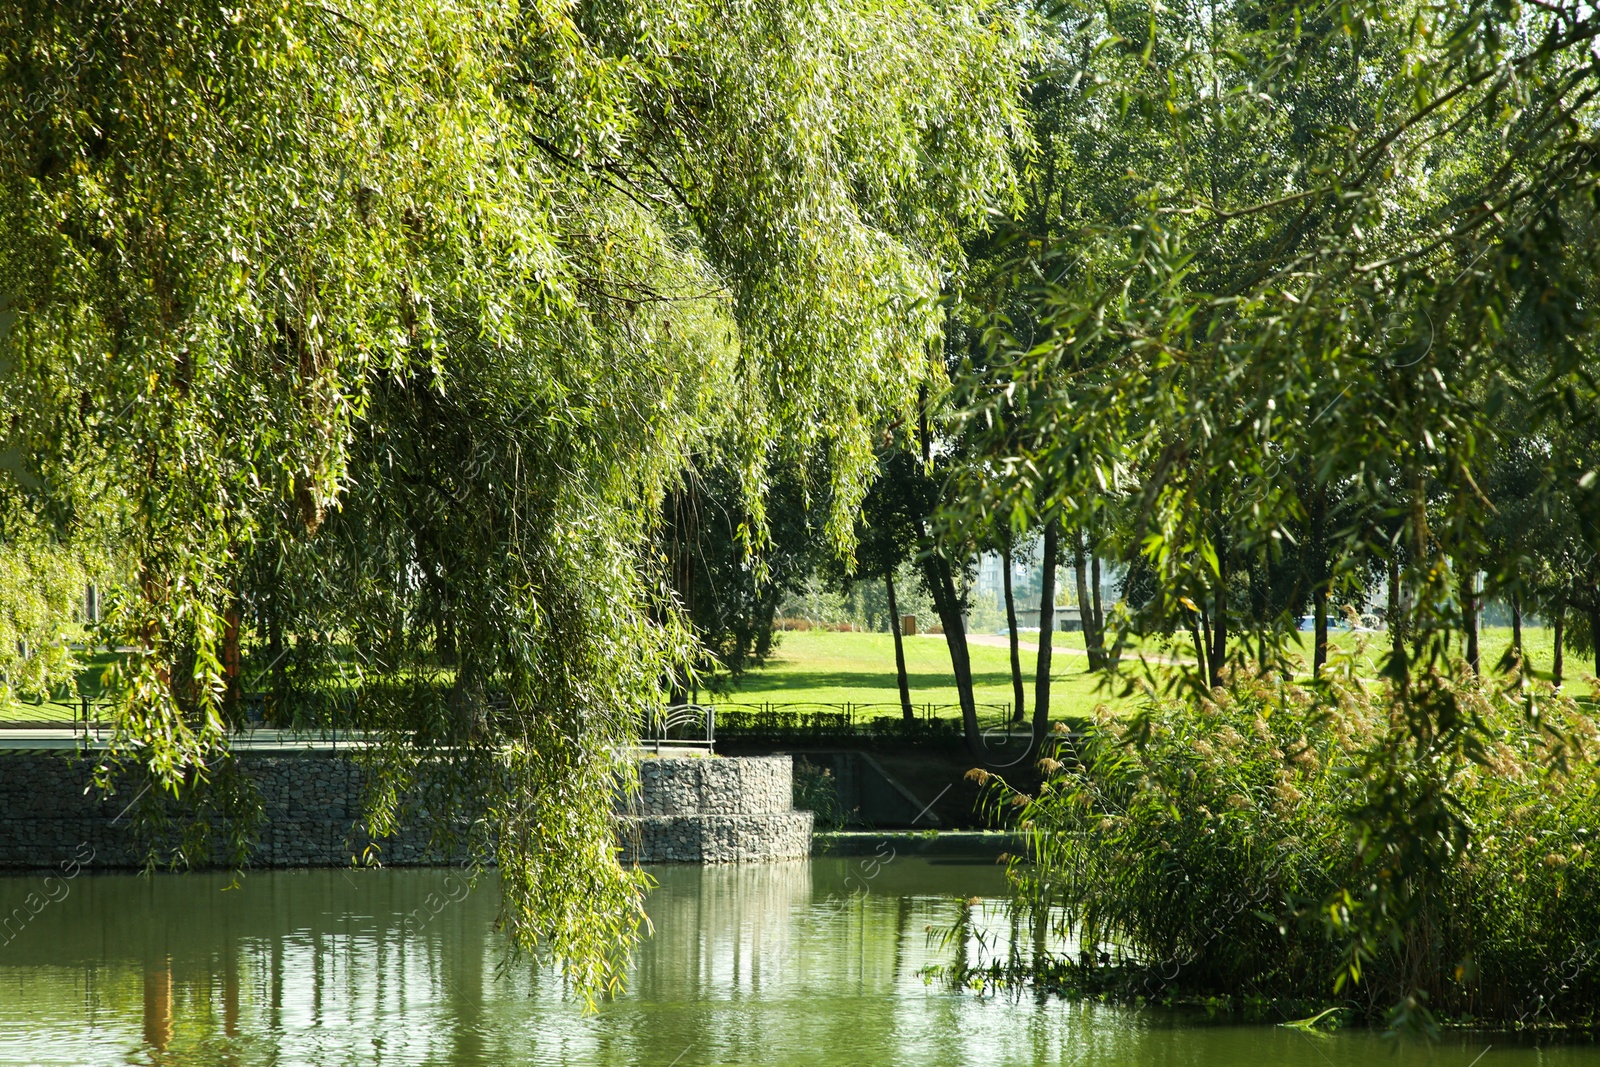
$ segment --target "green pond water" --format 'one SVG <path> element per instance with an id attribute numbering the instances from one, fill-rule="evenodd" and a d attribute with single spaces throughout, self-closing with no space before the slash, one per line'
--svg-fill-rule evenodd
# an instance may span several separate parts
<path id="1" fill-rule="evenodd" d="M 1392 1042 L 1362 1031 L 1319 1037 L 1271 1025 L 1222 1024 L 1167 1012 L 1074 1004 L 1055 999 L 975 997 L 928 984 L 918 971 L 949 954 L 928 932 L 951 924 L 961 896 L 993 897 L 1002 887 L 993 863 L 896 857 L 888 861 L 844 858 L 738 868 L 656 867 L 659 886 L 648 899 L 654 932 L 637 953 L 628 992 L 587 1015 L 553 972 L 524 965 L 502 966 L 502 946 L 490 927 L 496 905 L 492 880 L 471 892 L 448 870 L 257 872 L 231 890 L 224 875 L 82 875 L 69 881 L 25 875 L 0 879 L 0 916 L 13 916 L 0 942 L 0 1064 L 341 1065 L 701 1064 L 998 1065 L 1403 1065 L 1600 1064 L 1600 1047 L 1572 1044 L 1541 1047 L 1497 1037 L 1452 1037 L 1435 1046 Z M 998 906 L 978 906 L 991 935 L 1003 938 L 1006 923 Z"/>

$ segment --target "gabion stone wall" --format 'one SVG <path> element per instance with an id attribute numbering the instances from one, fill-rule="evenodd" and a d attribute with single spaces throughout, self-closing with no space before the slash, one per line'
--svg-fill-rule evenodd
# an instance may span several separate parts
<path id="1" fill-rule="evenodd" d="M 654 758 L 641 762 L 641 792 L 620 804 L 620 843 L 629 862 L 734 862 L 807 856 L 810 848 L 811 813 L 792 811 L 789 758 Z M 71 752 L 0 750 L 0 869 L 53 867 L 70 858 L 96 868 L 140 867 L 150 852 L 132 805 L 140 796 L 130 786 L 105 799 L 91 786 L 94 761 Z M 348 756 L 327 752 L 281 754 L 245 753 L 239 762 L 263 797 L 265 811 L 251 865 L 266 867 L 339 867 L 361 862 L 372 844 L 376 861 L 392 867 L 460 862 L 464 857 L 431 851 L 426 833 L 408 830 L 374 843 L 357 830 L 365 781 L 363 768 Z M 176 811 L 170 834 L 180 830 L 184 813 Z"/>
<path id="2" fill-rule="evenodd" d="M 54 865 L 60 857 L 91 849 L 95 868 L 142 867 L 153 843 L 158 854 L 165 854 L 186 821 L 187 812 L 172 809 L 167 829 L 153 840 L 141 836 L 148 828 L 139 824 L 140 788 L 129 783 L 104 799 L 91 785 L 95 761 L 70 751 L 0 751 L 0 868 L 34 868 Z M 460 858 L 431 852 L 426 833 L 405 831 L 375 843 L 355 829 L 361 810 L 365 777 L 363 769 L 349 757 L 328 752 L 281 754 L 243 753 L 239 763 L 262 797 L 264 814 L 250 864 L 263 867 L 329 867 L 362 862 L 370 844 L 377 847 L 372 857 L 379 863 L 398 866 L 446 863 Z M 220 852 L 214 858 L 218 866 L 226 863 Z"/>
<path id="3" fill-rule="evenodd" d="M 643 862 L 732 863 L 808 857 L 810 851 L 813 813 L 792 809 L 792 762 L 788 756 L 724 758 L 668 758 L 643 760 L 640 767 L 640 791 L 624 803 L 620 833 L 625 859 Z"/>

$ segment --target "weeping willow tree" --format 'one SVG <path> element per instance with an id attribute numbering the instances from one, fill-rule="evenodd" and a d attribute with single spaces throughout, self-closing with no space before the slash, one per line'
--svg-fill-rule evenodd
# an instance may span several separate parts
<path id="1" fill-rule="evenodd" d="M 0 453 L 19 461 L 4 487 L 24 515 L 68 501 L 54 537 L 69 539 L 97 515 L 90 480 L 120 493 L 118 537 L 133 563 L 106 622 L 106 639 L 126 647 L 109 765 L 145 774 L 171 796 L 190 799 L 229 778 L 227 729 L 240 686 L 234 648 L 260 624 L 262 671 L 281 679 L 337 646 L 360 694 L 359 723 L 384 739 L 368 823 L 376 834 L 392 826 L 424 767 L 454 770 L 441 810 L 499 862 L 507 923 L 518 945 L 553 950 L 585 991 L 607 989 L 640 919 L 640 883 L 613 858 L 609 815 L 614 787 L 631 773 L 615 752 L 695 652 L 652 539 L 663 496 L 695 455 L 728 440 L 748 498 L 746 540 L 760 550 L 765 457 L 825 455 L 840 543 L 873 467 L 870 432 L 933 375 L 939 284 L 983 205 L 1009 189 L 1022 35 L 1005 10 L 985 3 L 484 3 L 247 0 L 238 4 L 38 2 L 7 6 L 0 31 L 0 291 L 6 303 Z"/>
<path id="2" fill-rule="evenodd" d="M 1510 451 L 1526 457 L 1517 511 L 1581 531 L 1586 562 L 1600 545 L 1595 348 L 1599 15 L 1587 4 L 1383 3 L 1325 5 L 1260 3 L 1064 4 L 1055 13 L 1047 71 L 1031 92 L 1039 150 L 1026 175 L 1028 202 L 984 292 L 985 375 L 972 375 L 965 416 L 991 446 L 960 487 L 960 520 L 1115 512 L 1118 552 L 1143 584 L 1120 628 L 1124 635 L 1193 634 L 1195 669 L 1181 674 L 1193 700 L 1207 700 L 1235 668 L 1294 679 L 1299 611 L 1251 608 L 1259 577 L 1299 556 L 1288 577 L 1317 605 L 1387 582 L 1380 728 L 1357 762 L 1367 799 L 1347 813 L 1355 847 L 1349 872 L 1308 913 L 1343 950 L 1336 988 L 1351 989 L 1378 955 L 1421 947 L 1396 994 L 1400 1018 L 1426 1016 L 1420 990 L 1464 960 L 1427 955 L 1444 883 L 1494 837 L 1467 815 L 1461 799 L 1505 730 L 1480 711 L 1476 625 L 1481 600 L 1536 570 L 1538 536 L 1496 542 L 1493 470 Z M 1521 671 L 1505 695 L 1542 732 L 1541 703 L 1552 698 Z M 1370 685 L 1347 657 L 1337 685 Z M 1337 703 L 1325 675 L 1318 715 Z"/>

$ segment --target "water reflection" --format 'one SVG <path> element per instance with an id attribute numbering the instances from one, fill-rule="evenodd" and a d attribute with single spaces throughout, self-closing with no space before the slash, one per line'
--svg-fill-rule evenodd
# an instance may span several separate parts
<path id="1" fill-rule="evenodd" d="M 1194 1026 L 1169 1015 L 1028 999 L 985 1001 L 927 985 L 919 971 L 945 955 L 928 932 L 954 922 L 960 897 L 996 895 L 1001 883 L 995 867 L 884 856 L 738 868 L 661 868 L 649 908 L 655 931 L 637 957 L 629 993 L 586 1017 L 550 971 L 505 962 L 490 927 L 496 904 L 492 883 L 466 895 L 452 888 L 450 871 L 261 872 L 233 887 L 219 875 L 77 878 L 68 894 L 7 927 L 0 949 L 0 1063 L 198 1065 L 333 1064 L 603 1064 L 607 1065 L 782 1064 L 1241 1064 L 1366 1065 L 1375 1055 L 1399 1064 L 1471 1064 L 1487 1042 L 1459 1039 L 1435 1049 L 1392 1047 L 1365 1033 L 1315 1039 L 1280 1027 Z M 1477 1063 L 1600 1064 L 1593 1048 L 1495 1048 Z M 35 879 L 0 878 L 0 919 L 23 906 Z M 1005 939 L 1004 914 L 978 909 L 979 926 Z"/>

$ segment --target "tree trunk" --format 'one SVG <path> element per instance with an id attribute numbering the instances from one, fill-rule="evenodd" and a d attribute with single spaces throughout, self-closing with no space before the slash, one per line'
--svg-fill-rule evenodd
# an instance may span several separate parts
<path id="1" fill-rule="evenodd" d="M 1327 609 L 1328 605 L 1328 591 L 1325 584 L 1319 583 L 1313 594 L 1313 606 L 1315 614 L 1314 625 L 1314 677 L 1320 677 L 1323 668 L 1327 661 L 1328 641 Z"/>
<path id="2" fill-rule="evenodd" d="M 1398 559 L 1391 553 L 1388 563 L 1388 591 L 1386 613 L 1386 624 L 1390 632 L 1392 656 L 1398 660 L 1403 659 L 1404 623 L 1401 617 L 1401 607 L 1400 572 Z"/>
<path id="3" fill-rule="evenodd" d="M 1089 651 L 1091 664 L 1095 669 L 1104 670 L 1108 665 L 1104 641 L 1104 617 L 1101 592 L 1101 568 L 1095 545 L 1092 540 L 1089 547 L 1091 564 L 1090 587 L 1092 603 L 1093 629 L 1085 634 L 1086 646 Z"/>
<path id="4" fill-rule="evenodd" d="M 263 717 L 265 725 L 280 726 L 289 726 L 283 699 L 287 687 L 285 659 L 286 649 L 281 617 L 281 605 L 275 589 L 266 599 L 261 615 L 261 624 L 265 631 L 266 647 L 268 663 L 262 674 L 266 676 L 262 680 L 269 690 L 264 702 Z"/>
<path id="5" fill-rule="evenodd" d="M 1518 671 L 1522 673 L 1524 666 L 1524 657 L 1522 627 L 1522 604 L 1520 591 L 1514 589 L 1511 596 L 1511 605 L 1513 637 L 1513 642 L 1512 646 L 1516 661 Z"/>
<path id="6" fill-rule="evenodd" d="M 1268 611 L 1267 603 L 1268 583 L 1264 575 L 1260 573 L 1261 568 L 1255 565 L 1246 567 L 1246 576 L 1248 588 L 1250 619 L 1254 630 L 1259 633 L 1263 630 Z M 1262 669 L 1267 668 L 1263 652 L 1258 651 Z"/>
<path id="7" fill-rule="evenodd" d="M 949 562 L 938 552 L 934 551 L 923 520 L 919 517 L 916 522 L 916 532 L 920 543 L 928 549 L 923 562 L 925 577 L 939 614 L 951 660 L 962 713 L 964 739 L 970 755 L 981 760 L 983 753 L 983 743 L 979 734 L 969 655 L 960 607 Z"/>
<path id="8" fill-rule="evenodd" d="M 918 425 L 921 456 L 924 467 L 931 465 L 931 437 L 929 429 L 928 408 L 928 391 L 926 383 L 918 386 Z"/>
<path id="9" fill-rule="evenodd" d="M 1035 699 L 1033 715 L 1032 744 L 1038 752 L 1049 742 L 1050 683 L 1054 618 L 1054 603 L 1056 591 L 1055 571 L 1059 550 L 1059 520 L 1053 516 L 1045 522 L 1043 534 L 1043 568 L 1041 584 L 1040 625 L 1035 677 Z"/>
<path id="10" fill-rule="evenodd" d="M 1080 627 L 1084 637 L 1088 660 L 1088 670 L 1093 671 L 1100 669 L 1101 664 L 1097 661 L 1093 643 L 1090 638 L 1090 629 L 1092 625 L 1091 604 L 1086 575 L 1086 557 L 1081 531 L 1073 534 L 1073 557 L 1072 561 L 1076 595 L 1080 620 Z"/>
<path id="11" fill-rule="evenodd" d="M 242 696 L 240 629 L 240 613 L 238 599 L 232 599 L 225 612 L 221 657 L 222 670 L 225 686 L 223 700 L 223 710 L 226 720 L 232 723 L 238 723 Z"/>
<path id="12" fill-rule="evenodd" d="M 1327 612 L 1329 597 L 1327 554 L 1325 546 L 1326 486 L 1318 485 L 1312 506 L 1310 548 L 1314 555 L 1315 584 L 1313 589 L 1314 631 L 1314 650 L 1313 671 L 1314 677 L 1320 677 L 1327 660 L 1328 635 L 1327 630 Z"/>
<path id="13" fill-rule="evenodd" d="M 1213 689 L 1222 685 L 1221 670 L 1226 661 L 1226 653 L 1228 602 L 1227 584 L 1228 580 L 1227 550 L 1218 551 L 1219 571 L 1217 589 L 1214 597 L 1215 607 L 1207 659 L 1209 668 L 1208 675 L 1209 684 Z"/>
<path id="14" fill-rule="evenodd" d="M 913 722 L 915 717 L 910 695 L 903 643 L 900 614 L 898 608 L 892 570 L 886 570 L 885 579 L 891 627 L 894 643 L 898 687 L 904 721 L 908 723 Z"/>
<path id="15" fill-rule="evenodd" d="M 1205 645 L 1201 635 L 1203 631 L 1209 634 L 1209 625 L 1202 612 L 1197 620 L 1191 623 L 1190 632 L 1197 658 L 1198 673 L 1209 678 L 1209 670 Z"/>
<path id="16" fill-rule="evenodd" d="M 1020 661 L 1019 638 L 1016 615 L 1013 585 L 1011 543 L 1008 535 L 1002 547 L 1003 590 L 1009 639 L 1009 646 L 1014 698 L 1012 721 L 1018 724 L 1026 720 L 1025 693 Z"/>
<path id="17" fill-rule="evenodd" d="M 1596 676 L 1600 678 L 1600 609 L 1591 607 L 1588 612 L 1591 640 L 1594 651 Z"/>
<path id="18" fill-rule="evenodd" d="M 1566 606 L 1563 599 L 1556 599 L 1553 623 L 1553 633 L 1554 643 L 1552 673 L 1553 684 L 1558 689 L 1562 686 L 1564 662 L 1564 651 L 1563 647 Z"/>
<path id="19" fill-rule="evenodd" d="M 1475 588 L 1476 580 L 1476 569 L 1468 565 L 1461 580 L 1461 593 L 1466 660 L 1475 674 L 1481 674 L 1480 667 L 1477 596 Z"/>

